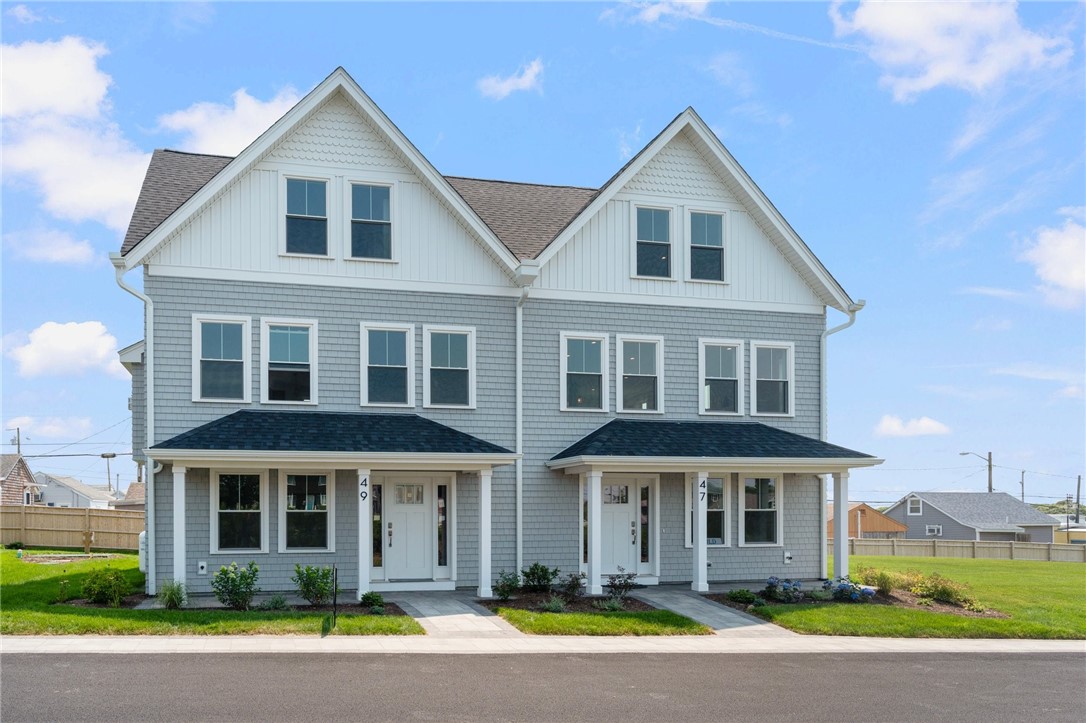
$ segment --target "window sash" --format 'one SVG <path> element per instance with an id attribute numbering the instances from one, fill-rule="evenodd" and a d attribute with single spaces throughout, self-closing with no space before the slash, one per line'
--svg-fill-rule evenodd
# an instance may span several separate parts
<path id="1" fill-rule="evenodd" d="M 329 547 L 329 488 L 330 482 L 327 475 L 286 474 L 285 526 L 285 543 L 287 549 L 325 549 Z"/>
<path id="2" fill-rule="evenodd" d="M 758 478 L 746 477 L 742 481 L 741 501 L 743 517 L 743 542 L 748 545 L 771 544 L 779 544 L 780 538 L 779 505 L 780 486 L 777 478 Z"/>
<path id="3" fill-rule="evenodd" d="M 240 473 L 217 473 L 213 476 L 217 501 L 215 506 L 216 526 L 214 545 L 218 550 L 261 550 L 263 546 L 264 511 L 262 507 L 263 482 L 260 474 Z"/>
<path id="4" fill-rule="evenodd" d="M 473 408 L 475 403 L 474 393 L 475 373 L 474 332 L 468 329 L 444 328 L 427 329 L 424 325 L 424 356 L 426 363 L 424 371 L 424 406 L 444 406 Z"/>

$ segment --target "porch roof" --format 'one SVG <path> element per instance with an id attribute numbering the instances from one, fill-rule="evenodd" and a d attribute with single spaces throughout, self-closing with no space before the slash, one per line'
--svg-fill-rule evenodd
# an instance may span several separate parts
<path id="1" fill-rule="evenodd" d="M 586 468 L 655 471 L 681 471 L 711 468 L 757 471 L 767 469 L 824 473 L 877 465 L 884 461 L 873 456 L 755 422 L 745 421 L 679 421 L 614 419 L 553 457 L 547 464 L 556 469 Z"/>

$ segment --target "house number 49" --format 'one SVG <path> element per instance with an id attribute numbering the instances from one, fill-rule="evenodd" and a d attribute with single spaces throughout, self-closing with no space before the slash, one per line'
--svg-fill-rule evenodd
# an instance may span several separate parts
<path id="1" fill-rule="evenodd" d="M 360 499 L 364 501 L 368 498 L 368 477 L 362 477 L 359 482 L 360 490 Z"/>

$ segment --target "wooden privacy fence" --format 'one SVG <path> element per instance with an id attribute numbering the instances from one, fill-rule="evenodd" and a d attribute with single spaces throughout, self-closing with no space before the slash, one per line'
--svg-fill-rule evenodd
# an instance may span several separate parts
<path id="1" fill-rule="evenodd" d="M 144 529 L 144 512 L 81 508 L 61 508 L 30 506 L 2 506 L 0 510 L 0 542 L 6 545 L 15 542 L 20 542 L 29 547 L 41 547 L 138 550 L 139 533 Z"/>
<path id="2" fill-rule="evenodd" d="M 1086 544 L 1061 544 L 1000 541 L 964 541 L 950 540 L 862 539 L 850 538 L 849 543 L 849 554 L 856 555 L 987 559 L 1086 562 Z M 832 537 L 829 541 L 828 553 L 832 555 Z"/>

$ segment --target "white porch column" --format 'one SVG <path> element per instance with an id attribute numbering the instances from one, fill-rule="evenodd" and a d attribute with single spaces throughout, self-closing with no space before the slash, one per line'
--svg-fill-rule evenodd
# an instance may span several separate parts
<path id="1" fill-rule="evenodd" d="M 178 582 L 185 583 L 187 566 L 186 551 L 186 507 L 185 503 L 186 481 L 186 467 L 173 466 L 172 470 L 173 478 L 173 579 Z M 154 554 L 153 550 L 149 550 L 149 554 Z"/>
<path id="2" fill-rule="evenodd" d="M 492 469 L 487 469 L 479 471 L 480 485 L 479 578 L 478 597 L 488 598 L 493 596 L 492 585 L 491 556 L 491 506 L 492 484 Z"/>
<path id="3" fill-rule="evenodd" d="M 706 529 L 707 503 L 707 472 L 699 472 L 695 475 L 694 502 L 692 533 L 693 572 L 691 588 L 697 592 L 708 592 L 707 573 L 707 552 Z"/>
<path id="4" fill-rule="evenodd" d="M 848 544 L 848 486 L 849 472 L 833 473 L 834 487 L 834 578 L 845 577 L 849 575 Z"/>
<path id="5" fill-rule="evenodd" d="M 589 471 L 585 476 L 585 483 L 588 487 L 588 569 L 587 592 L 591 595 L 602 595 L 602 589 L 602 488 L 602 471 Z"/>
<path id="6" fill-rule="evenodd" d="M 358 586 L 358 596 L 359 600 L 364 593 L 370 591 L 371 579 L 371 569 L 373 556 L 372 543 L 372 528 L 371 503 L 372 487 L 370 481 L 370 469 L 360 468 L 357 470 L 358 488 Z"/>

